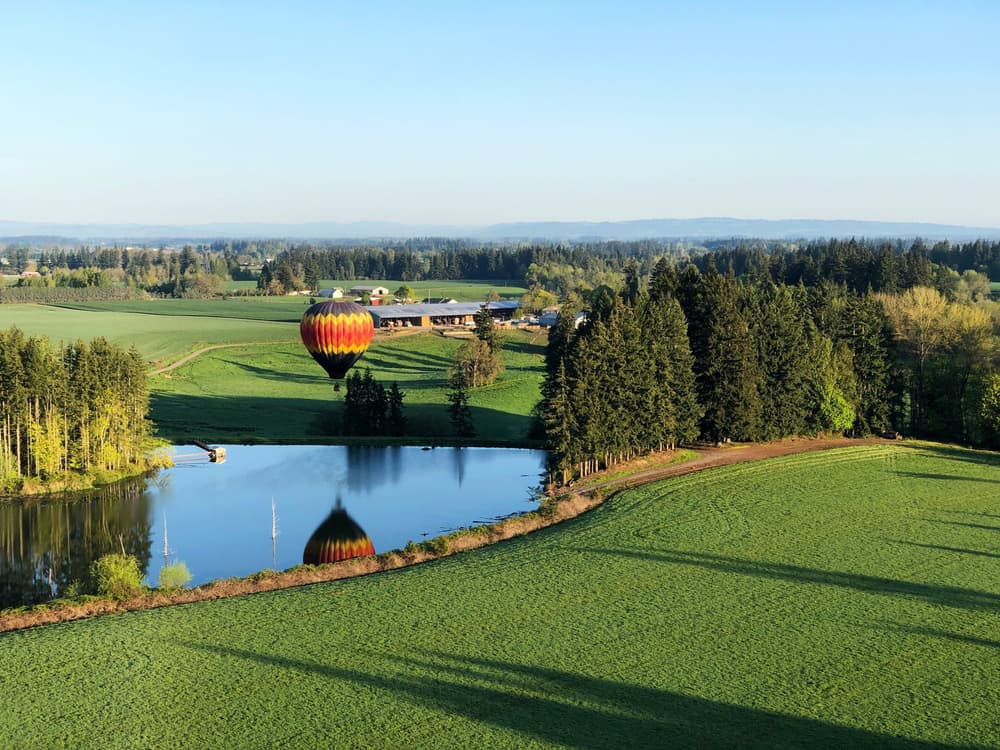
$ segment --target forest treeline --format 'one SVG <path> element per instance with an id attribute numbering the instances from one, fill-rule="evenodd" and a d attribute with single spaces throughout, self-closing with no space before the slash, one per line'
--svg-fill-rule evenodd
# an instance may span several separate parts
<path id="1" fill-rule="evenodd" d="M 100 480 L 142 470 L 148 466 L 151 426 L 147 418 L 149 397 L 144 362 L 136 349 L 125 350 L 99 337 L 88 343 L 79 341 L 56 348 L 45 338 L 27 337 L 16 327 L 0 332 L 0 493 L 9 494 L 21 491 L 26 481 L 52 482 L 77 476 Z"/>
<path id="2" fill-rule="evenodd" d="M 280 294 L 299 289 L 315 290 L 322 279 L 371 279 L 407 281 L 472 279 L 516 282 L 561 296 L 576 290 L 593 290 L 602 285 L 615 286 L 627 267 L 634 265 L 640 278 L 648 280 L 660 258 L 695 262 L 704 273 L 710 257 L 719 269 L 779 283 L 812 285 L 827 279 L 860 293 L 868 290 L 894 292 L 917 286 L 931 286 L 951 297 L 965 277 L 967 285 L 1000 278 L 1000 242 L 980 240 L 957 244 L 944 241 L 929 245 L 921 241 L 822 240 L 803 242 L 740 240 L 709 242 L 699 245 L 677 240 L 650 240 L 626 242 L 522 243 L 474 243 L 462 240 L 428 238 L 395 242 L 337 245 L 270 240 L 217 242 L 184 247 L 180 250 L 106 247 L 44 250 L 32 261 L 27 247 L 9 246 L 4 251 L 11 272 L 23 272 L 33 262 L 41 276 L 21 279 L 18 285 L 37 288 L 75 288 L 130 287 L 160 296 L 205 297 L 222 294 L 227 280 L 256 280 L 261 294 Z M 10 294 L 6 301 L 27 301 Z"/>
<path id="3" fill-rule="evenodd" d="M 554 478 L 563 483 L 638 455 L 698 439 L 715 442 L 771 440 L 794 435 L 841 433 L 858 436 L 891 432 L 985 444 L 996 444 L 1000 419 L 1000 381 L 997 375 L 997 304 L 951 301 L 932 286 L 913 286 L 900 293 L 861 291 L 825 279 L 814 285 L 778 283 L 767 274 L 720 272 L 712 262 L 679 266 L 661 258 L 646 285 L 633 267 L 619 292 L 605 287 L 591 295 L 587 322 L 574 328 L 575 306 L 565 306 L 549 338 L 542 400 L 537 410 L 548 445 Z"/>

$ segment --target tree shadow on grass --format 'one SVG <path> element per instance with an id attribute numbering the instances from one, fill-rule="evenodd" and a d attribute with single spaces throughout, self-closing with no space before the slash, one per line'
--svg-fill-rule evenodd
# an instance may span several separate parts
<path id="1" fill-rule="evenodd" d="M 374 352 L 370 350 L 363 356 L 365 360 L 373 362 L 378 361 L 378 367 L 390 370 L 408 365 L 418 372 L 439 372 L 445 370 L 453 364 L 451 357 L 402 349 L 401 347 L 381 347 Z"/>
<path id="2" fill-rule="evenodd" d="M 964 548 L 914 542 L 905 540 L 889 539 L 885 539 L 890 543 L 906 545 L 930 549 L 960 553 L 986 557 L 1000 559 L 1000 553 L 996 553 Z"/>
<path id="3" fill-rule="evenodd" d="M 520 341 L 508 339 L 503 345 L 503 349 L 515 352 L 522 354 L 544 356 L 546 349 L 546 344 L 541 344 L 533 343 L 526 341 Z"/>
<path id="4" fill-rule="evenodd" d="M 899 476 L 927 480 L 943 480 L 986 483 L 1000 484 L 1000 479 L 991 479 L 980 477 L 976 477 L 957 475 L 951 475 L 936 473 L 914 472 L 899 471 L 894 472 Z"/>
<path id="5" fill-rule="evenodd" d="M 1000 519 L 1000 515 L 980 512 L 956 510 L 952 509 L 938 509 L 940 512 L 952 514 L 956 515 L 971 516 L 994 519 Z"/>
<path id="6" fill-rule="evenodd" d="M 925 518 L 924 520 L 939 524 L 969 528 L 980 530 L 1000 531 L 1000 526 L 996 526 L 984 524 L 968 523 L 935 519 L 929 518 Z"/>
<path id="7" fill-rule="evenodd" d="M 880 629 L 909 634 L 925 636 L 953 641 L 970 645 L 1000 650 L 1000 641 L 954 633 L 921 626 L 907 625 L 895 623 L 882 623 L 873 627 L 875 629 Z M 866 626 L 872 630 L 873 626 Z"/>
<path id="8" fill-rule="evenodd" d="M 175 444 L 189 442 L 193 439 L 222 443 L 297 443 L 356 441 L 364 440 L 366 436 L 349 436 L 344 433 L 342 422 L 344 390 L 335 394 L 331 384 L 328 400 L 296 398 L 274 398 L 247 396 L 215 396 L 153 393 L 150 397 L 150 418 L 154 422 L 156 436 Z M 461 442 L 469 445 L 526 444 L 533 423 L 531 417 L 472 405 L 472 419 L 476 429 L 476 437 Z M 456 440 L 445 404 L 403 403 L 408 425 L 406 440 L 410 442 L 450 442 Z M 383 435 L 367 439 L 376 443 Z M 404 391 L 410 391 L 408 384 L 400 384 Z"/>
<path id="9" fill-rule="evenodd" d="M 218 360 L 261 378 L 283 382 L 289 382 L 303 384 L 311 384 L 328 380 L 323 374 L 311 375 L 301 374 L 275 368 L 262 367 L 233 359 L 224 359 L 220 357 Z"/>
<path id="10" fill-rule="evenodd" d="M 594 677 L 557 669 L 431 652 L 415 658 L 397 658 L 373 653 L 370 660 L 390 665 L 392 674 L 377 674 L 352 667 L 255 652 L 231 646 L 181 642 L 183 646 L 227 658 L 251 661 L 280 670 L 295 670 L 379 691 L 409 704 L 463 718 L 520 735 L 524 741 L 591 750 L 614 748 L 736 747 L 743 748 L 802 747 L 817 748 L 878 747 L 893 750 L 912 750 L 946 746 L 821 721 L 716 701 L 622 681 Z M 448 746 L 450 738 L 442 736 L 439 744 Z"/>
<path id="11" fill-rule="evenodd" d="M 902 443 L 898 446 L 906 449 L 935 455 L 939 457 L 962 462 L 988 466 L 1000 467 L 1000 453 L 937 445 L 915 444 Z"/>
<path id="12" fill-rule="evenodd" d="M 925 601 L 934 604 L 974 611 L 1000 611 L 1000 595 L 989 592 L 957 587 L 901 581 L 893 579 L 817 569 L 781 563 L 755 561 L 713 554 L 664 549 L 655 551 L 619 550 L 592 548 L 569 548 L 573 551 L 588 554 L 602 554 L 696 567 L 719 572 L 800 583 L 832 586 L 866 593 L 901 597 Z"/>

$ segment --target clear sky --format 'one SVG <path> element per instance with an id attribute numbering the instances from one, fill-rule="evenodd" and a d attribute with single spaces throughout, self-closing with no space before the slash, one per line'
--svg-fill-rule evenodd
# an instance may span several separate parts
<path id="1" fill-rule="evenodd" d="M 221 221 L 281 222 L 383 220 L 419 223 L 479 224 L 523 220 L 609 220 L 714 216 L 925 221 L 1000 227 L 1000 1 L 713 2 L 377 2 L 21 2 L 0 0 L 0 219 L 61 222 L 195 223 Z"/>

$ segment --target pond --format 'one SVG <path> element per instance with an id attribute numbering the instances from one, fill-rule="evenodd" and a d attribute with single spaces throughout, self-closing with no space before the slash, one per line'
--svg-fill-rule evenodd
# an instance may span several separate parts
<path id="1" fill-rule="evenodd" d="M 74 582 L 86 580 L 91 562 L 104 554 L 125 550 L 138 558 L 149 583 L 155 585 L 164 562 L 184 561 L 197 584 L 224 577 L 243 576 L 267 568 L 281 570 L 302 563 L 307 543 L 330 516 L 338 501 L 367 535 L 376 552 L 384 552 L 463 527 L 485 523 L 535 508 L 546 455 L 541 451 L 517 449 L 342 446 L 233 446 L 227 446 L 225 463 L 183 462 L 148 479 L 132 480 L 70 498 L 29 499 L 0 503 L 0 608 L 40 602 L 72 590 Z M 189 454 L 197 448 L 178 446 L 176 454 Z"/>

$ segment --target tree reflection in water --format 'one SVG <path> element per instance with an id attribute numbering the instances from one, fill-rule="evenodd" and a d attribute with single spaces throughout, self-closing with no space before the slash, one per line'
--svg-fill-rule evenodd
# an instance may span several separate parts
<path id="1" fill-rule="evenodd" d="M 92 562 L 105 554 L 122 551 L 136 557 L 144 574 L 148 570 L 152 543 L 149 501 L 146 491 L 146 478 L 120 482 L 88 493 L 0 503 L 0 608 L 41 603 L 65 592 L 75 582 L 85 585 Z"/>

